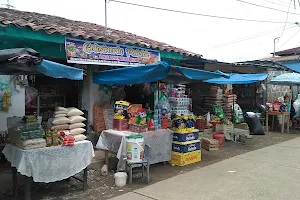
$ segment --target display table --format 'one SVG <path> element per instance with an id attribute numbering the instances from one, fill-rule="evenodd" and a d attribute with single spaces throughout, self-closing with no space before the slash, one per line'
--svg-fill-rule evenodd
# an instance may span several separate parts
<path id="1" fill-rule="evenodd" d="M 126 131 L 104 130 L 101 134 L 97 143 L 96 148 L 100 149 L 105 150 L 106 163 L 108 166 L 108 152 L 117 153 L 117 157 L 119 160 L 117 169 L 120 171 L 124 171 L 126 167 L 126 136 L 133 134 L 137 134 L 137 133 Z M 166 130 L 150 131 L 139 134 L 144 136 L 145 143 L 151 146 L 150 164 L 153 164 L 162 162 L 166 162 L 171 160 L 171 153 L 173 137 L 173 132 L 168 129 Z"/>
<path id="2" fill-rule="evenodd" d="M 272 123 L 272 130 L 274 130 L 274 125 L 275 121 L 274 116 L 282 116 L 282 122 L 281 129 L 281 133 L 284 133 L 285 119 L 286 117 L 287 119 L 287 133 L 289 133 L 289 128 L 290 116 L 290 112 L 284 112 L 268 111 L 270 112 L 266 112 L 266 132 L 268 132 L 269 125 L 268 121 L 269 123 L 269 116 L 271 115 L 273 116 Z"/>
<path id="3" fill-rule="evenodd" d="M 83 180 L 81 180 L 85 190 L 87 187 L 87 168 L 90 164 L 94 155 L 93 144 L 89 141 L 85 140 L 85 141 L 76 142 L 74 146 L 70 147 L 64 146 L 60 146 L 41 148 L 28 150 L 24 150 L 20 148 L 10 144 L 6 145 L 2 152 L 6 157 L 11 164 L 13 172 L 13 191 L 16 196 L 17 190 L 17 171 L 26 177 L 25 190 L 25 199 L 27 200 L 31 199 L 31 186 L 32 180 L 35 182 L 41 182 L 45 183 L 54 182 L 62 180 L 67 179 L 84 170 Z"/>

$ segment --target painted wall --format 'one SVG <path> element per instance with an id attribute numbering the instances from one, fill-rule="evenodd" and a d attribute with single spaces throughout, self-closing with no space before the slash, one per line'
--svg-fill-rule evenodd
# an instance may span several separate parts
<path id="1" fill-rule="evenodd" d="M 94 84 L 93 81 L 92 70 L 90 69 L 86 70 L 88 71 L 87 74 L 84 79 L 84 85 L 82 98 L 82 109 L 87 110 L 88 112 L 88 121 L 89 125 L 92 125 L 93 123 L 93 106 L 96 104 L 102 105 L 107 104 L 109 104 L 110 100 L 110 96 L 107 95 L 103 92 L 98 89 L 99 87 L 99 85 L 98 84 Z"/>
<path id="2" fill-rule="evenodd" d="M 20 91 L 18 91 L 14 94 L 13 94 L 11 98 L 11 102 L 12 106 L 10 108 L 8 112 L 6 112 L 0 111 L 0 132 L 3 131 L 7 130 L 7 123 L 6 118 L 9 117 L 17 116 L 21 117 L 25 115 L 25 88 L 23 87 L 21 87 Z"/>

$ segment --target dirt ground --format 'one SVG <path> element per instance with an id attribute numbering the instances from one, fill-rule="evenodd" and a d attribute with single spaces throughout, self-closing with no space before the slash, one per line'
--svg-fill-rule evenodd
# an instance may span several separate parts
<path id="1" fill-rule="evenodd" d="M 105 200 L 131 191 L 140 188 L 147 186 L 145 180 L 141 180 L 140 174 L 136 174 L 136 177 L 133 181 L 133 185 L 127 186 L 120 188 L 114 186 L 113 171 L 107 176 L 101 176 L 100 171 L 94 170 L 90 170 L 88 176 L 89 189 L 86 191 L 82 191 L 82 184 L 72 178 L 70 182 L 64 181 L 47 184 L 35 183 L 32 190 L 34 198 L 34 200 L 78 200 L 80 199 L 91 200 L 95 199 L 100 200 Z M 184 167 L 178 167 L 167 164 L 161 164 L 151 165 L 150 176 L 151 174 L 151 184 L 164 180 L 177 175 L 215 163 L 234 156 L 265 147 L 293 139 L 300 136 L 299 132 L 295 131 L 289 134 L 272 133 L 262 136 L 255 136 L 251 139 L 248 139 L 246 145 L 230 142 L 226 142 L 223 149 L 218 152 L 207 152 L 206 150 L 202 150 L 202 161 L 198 163 L 189 165 Z M 11 190 L 7 190 L 0 194 L 0 200 L 20 200 L 24 198 L 23 193 L 24 185 L 20 184 L 19 192 L 20 191 L 19 197 L 15 198 L 11 196 Z M 11 173 L 8 171 L 4 173 Z M 20 183 L 22 183 L 21 179 Z M 0 184 L 1 186 L 1 179 Z"/>

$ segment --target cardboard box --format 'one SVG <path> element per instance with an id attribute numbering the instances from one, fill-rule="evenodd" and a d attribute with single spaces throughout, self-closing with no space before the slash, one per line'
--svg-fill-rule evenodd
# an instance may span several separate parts
<path id="1" fill-rule="evenodd" d="M 171 154 L 171 159 L 170 163 L 173 165 L 179 166 L 183 166 L 194 163 L 201 161 L 201 151 L 199 150 L 191 152 L 187 153 L 183 153 L 173 152 Z"/>
<path id="2" fill-rule="evenodd" d="M 173 135 L 173 141 L 181 142 L 185 142 L 194 140 L 198 140 L 199 138 L 199 130 L 195 129 L 194 131 L 190 132 L 182 133 L 178 133 L 174 132 Z"/>
<path id="3" fill-rule="evenodd" d="M 186 153 L 199 150 L 201 149 L 200 140 L 192 140 L 194 141 L 183 142 L 179 142 L 173 141 L 172 147 L 172 151 L 182 153 Z"/>
<path id="4" fill-rule="evenodd" d="M 203 143 L 202 146 L 202 148 L 208 151 L 218 151 L 219 150 L 219 146 L 215 144 L 213 144 Z"/>

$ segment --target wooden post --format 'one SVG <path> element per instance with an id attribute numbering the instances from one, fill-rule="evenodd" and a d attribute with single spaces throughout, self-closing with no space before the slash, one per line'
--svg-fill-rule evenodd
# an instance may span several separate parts
<path id="1" fill-rule="evenodd" d="M 32 181 L 32 177 L 29 177 L 25 176 L 25 200 L 31 200 L 31 191 Z"/>
<path id="2" fill-rule="evenodd" d="M 18 195 L 18 190 L 17 186 L 18 188 L 17 173 L 17 169 L 14 167 L 12 167 L 13 184 L 13 188 L 12 189 L 14 198 L 15 197 L 19 196 Z"/>

